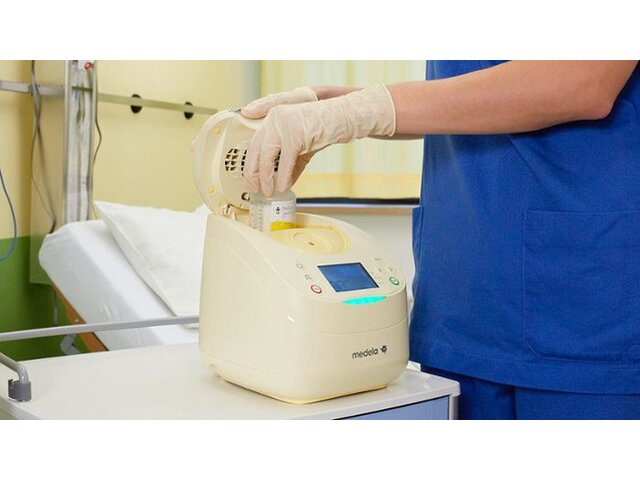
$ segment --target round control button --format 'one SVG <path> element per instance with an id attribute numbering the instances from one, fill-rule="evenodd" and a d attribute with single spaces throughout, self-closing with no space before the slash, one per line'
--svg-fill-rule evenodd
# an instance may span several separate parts
<path id="1" fill-rule="evenodd" d="M 389 281 L 394 285 L 398 286 L 400 282 L 399 281 L 396 277 L 391 276 L 390 278 L 389 276 Z"/>
<path id="2" fill-rule="evenodd" d="M 304 267 L 304 265 L 300 263 L 296 263 L 295 266 L 299 269 L 303 269 Z"/>
<path id="3" fill-rule="evenodd" d="M 318 294 L 322 293 L 322 290 L 320 286 L 314 284 L 310 286 L 310 288 L 314 293 Z"/>
<path id="4" fill-rule="evenodd" d="M 313 277 L 311 275 L 307 274 L 305 274 L 305 279 L 309 281 L 313 280 Z"/>

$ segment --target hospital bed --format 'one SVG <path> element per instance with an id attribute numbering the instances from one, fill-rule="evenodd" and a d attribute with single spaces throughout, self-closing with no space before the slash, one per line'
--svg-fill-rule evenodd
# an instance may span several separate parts
<path id="1" fill-rule="evenodd" d="M 124 255 L 103 220 L 92 220 L 81 222 L 69 223 L 46 237 L 39 254 L 40 264 L 51 279 L 65 306 L 70 323 L 95 323 L 139 320 L 174 316 L 168 307 L 145 283 L 136 272 Z M 198 329 L 179 325 L 157 327 L 96 333 L 97 341 L 92 334 L 84 334 L 83 340 L 89 350 L 93 351 L 198 342 Z"/>

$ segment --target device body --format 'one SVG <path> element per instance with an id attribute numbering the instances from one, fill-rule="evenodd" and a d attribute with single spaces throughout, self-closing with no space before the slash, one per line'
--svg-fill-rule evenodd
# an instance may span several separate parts
<path id="1" fill-rule="evenodd" d="M 206 235 L 201 298 L 200 351 L 221 377 L 233 383 L 288 402 L 305 403 L 386 386 L 405 369 L 408 357 L 406 285 L 389 256 L 370 236 L 348 224 L 327 218 L 297 213 L 298 228 L 266 234 L 252 229 L 240 221 L 213 215 L 209 216 Z M 360 264 L 376 287 L 337 292 L 319 267 L 337 265 L 357 269 L 356 275 L 348 275 L 340 288 L 349 288 L 348 282 L 368 282 L 361 276 Z"/>
<path id="2" fill-rule="evenodd" d="M 200 350 L 204 358 L 222 378 L 252 390 L 292 403 L 306 403 L 387 386 L 405 369 L 408 359 L 408 331 L 406 285 L 394 261 L 374 238 L 352 225 L 328 217 L 296 213 L 295 228 L 265 232 L 250 228 L 248 211 L 250 196 L 242 175 L 248 144 L 260 122 L 246 119 L 234 112 L 220 112 L 209 119 L 192 145 L 195 155 L 194 169 L 196 185 L 211 211 L 206 230 L 200 312 Z"/>

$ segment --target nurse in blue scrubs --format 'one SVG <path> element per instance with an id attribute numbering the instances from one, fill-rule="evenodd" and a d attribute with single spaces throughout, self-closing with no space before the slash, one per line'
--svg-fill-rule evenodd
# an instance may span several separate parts
<path id="1" fill-rule="evenodd" d="M 416 272 L 413 288 L 415 301 L 410 324 L 410 356 L 427 371 L 458 380 L 461 385 L 460 419 L 499 419 L 640 418 L 640 72 L 636 61 L 428 61 L 426 81 L 386 85 L 385 93 L 339 87 L 313 87 L 267 97 L 244 107 L 246 116 L 266 116 L 263 133 L 255 136 L 247 180 L 262 191 L 289 187 L 318 148 L 367 136 L 399 138 L 424 134 L 425 146 L 420 206 L 413 211 L 413 244 Z M 291 168 L 272 174 L 273 157 L 264 148 L 265 139 L 293 161 Z"/>

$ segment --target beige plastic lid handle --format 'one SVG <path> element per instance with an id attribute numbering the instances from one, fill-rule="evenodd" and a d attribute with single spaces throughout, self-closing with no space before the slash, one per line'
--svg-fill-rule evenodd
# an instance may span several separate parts
<path id="1" fill-rule="evenodd" d="M 194 156 L 194 182 L 204 202 L 214 214 L 224 214 L 229 205 L 246 211 L 249 207 L 250 194 L 242 174 L 248 146 L 252 137 L 262 120 L 252 120 L 244 117 L 236 111 L 221 111 L 209 118 L 191 145 Z"/>

